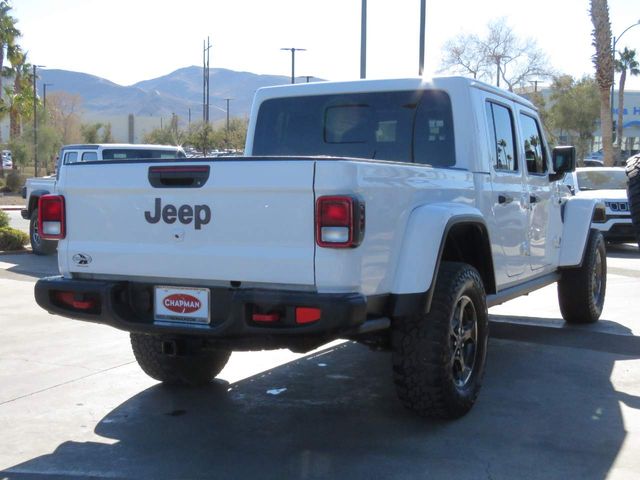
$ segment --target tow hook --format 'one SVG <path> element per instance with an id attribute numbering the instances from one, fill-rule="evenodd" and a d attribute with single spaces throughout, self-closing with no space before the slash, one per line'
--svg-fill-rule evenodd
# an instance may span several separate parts
<path id="1" fill-rule="evenodd" d="M 166 356 L 174 357 L 178 356 L 178 345 L 176 341 L 174 340 L 163 340 L 161 343 L 161 350 L 163 355 L 168 355 Z"/>

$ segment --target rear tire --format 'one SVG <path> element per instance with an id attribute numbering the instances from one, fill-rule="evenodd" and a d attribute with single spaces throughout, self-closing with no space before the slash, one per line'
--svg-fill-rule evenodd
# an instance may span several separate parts
<path id="1" fill-rule="evenodd" d="M 561 278 L 558 282 L 558 291 L 559 303 L 562 316 L 567 323 L 576 324 L 585 324 L 597 322 L 603 310 L 606 288 L 606 277 L 607 273 L 605 244 L 602 234 L 596 230 L 591 230 L 584 254 L 583 264 L 579 267 L 563 270 Z"/>
<path id="2" fill-rule="evenodd" d="M 202 348 L 198 340 L 185 338 L 172 339 L 177 351 L 168 354 L 163 352 L 163 344 L 167 339 L 159 335 L 131 333 L 130 338 L 134 355 L 141 369 L 150 377 L 169 385 L 177 385 L 200 386 L 210 383 L 225 366 L 232 352 L 224 350 L 210 350 Z"/>
<path id="3" fill-rule="evenodd" d="M 640 153 L 627 160 L 626 167 L 626 172 L 628 179 L 628 185 L 627 190 L 632 222 L 634 229 L 637 242 L 640 248 Z"/>
<path id="4" fill-rule="evenodd" d="M 57 248 L 57 241 L 45 240 L 40 237 L 38 229 L 38 210 L 37 208 L 32 211 L 30 218 L 30 225 L 29 234 L 31 247 L 34 254 L 39 255 L 50 255 L 56 252 Z"/>
<path id="5" fill-rule="evenodd" d="M 454 262 L 443 262 L 438 273 L 430 313 L 417 312 L 410 317 L 395 319 L 392 326 L 393 370 L 397 394 L 406 407 L 424 417 L 452 419 L 463 416 L 473 407 L 480 390 L 486 362 L 488 331 L 488 317 L 484 287 L 480 276 L 476 269 L 467 264 Z"/>

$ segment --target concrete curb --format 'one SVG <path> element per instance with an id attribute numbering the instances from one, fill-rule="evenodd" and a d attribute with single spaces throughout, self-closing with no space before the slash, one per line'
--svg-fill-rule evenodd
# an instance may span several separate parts
<path id="1" fill-rule="evenodd" d="M 7 211 L 19 211 L 26 208 L 26 206 L 22 205 L 0 205 L 0 210 Z"/>

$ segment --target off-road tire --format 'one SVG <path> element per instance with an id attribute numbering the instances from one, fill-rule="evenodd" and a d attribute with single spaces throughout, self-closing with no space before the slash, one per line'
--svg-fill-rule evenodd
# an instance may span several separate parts
<path id="1" fill-rule="evenodd" d="M 488 317 L 485 292 L 481 278 L 477 270 L 468 264 L 453 262 L 443 262 L 438 273 L 430 313 L 416 312 L 413 316 L 394 319 L 392 326 L 392 355 L 394 379 L 397 395 L 406 407 L 423 417 L 450 419 L 461 417 L 473 407 L 481 387 L 486 361 L 488 330 Z M 469 338 L 461 348 L 462 330 L 456 330 L 463 311 L 469 327 L 470 312 L 475 315 L 475 339 L 472 344 Z M 471 367 L 467 381 L 463 378 L 460 360 L 463 356 Z"/>
<path id="2" fill-rule="evenodd" d="M 58 242 L 54 240 L 45 240 L 40 237 L 38 230 L 38 210 L 36 207 L 32 212 L 30 216 L 29 238 L 33 253 L 37 255 L 50 255 L 56 252 Z"/>
<path id="3" fill-rule="evenodd" d="M 177 339 L 176 343 L 179 347 L 175 355 L 169 355 L 162 352 L 163 338 L 158 335 L 131 333 L 130 338 L 134 355 L 141 369 L 149 376 L 166 384 L 171 385 L 201 386 L 210 383 L 226 364 L 232 352 L 224 350 L 214 350 L 204 349 L 197 346 L 197 340 Z"/>
<path id="4" fill-rule="evenodd" d="M 591 230 L 584 254 L 583 261 L 580 267 L 563 270 L 557 288 L 560 308 L 562 316 L 567 323 L 576 324 L 586 324 L 596 322 L 600 317 L 603 308 L 606 290 L 606 273 L 607 275 L 605 242 L 601 233 L 596 230 Z"/>
<path id="5" fill-rule="evenodd" d="M 627 191 L 631 216 L 636 238 L 640 248 L 640 154 L 638 154 L 627 160 L 626 167 L 626 172 L 628 179 Z"/>

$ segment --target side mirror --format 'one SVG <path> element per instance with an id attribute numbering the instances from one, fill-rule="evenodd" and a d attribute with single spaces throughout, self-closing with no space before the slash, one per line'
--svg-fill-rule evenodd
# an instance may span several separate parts
<path id="1" fill-rule="evenodd" d="M 576 163 L 576 158 L 575 147 L 571 146 L 558 146 L 553 149 L 552 156 L 552 164 L 554 172 L 549 174 L 550 181 L 556 181 L 562 179 L 566 173 L 575 171 Z"/>

